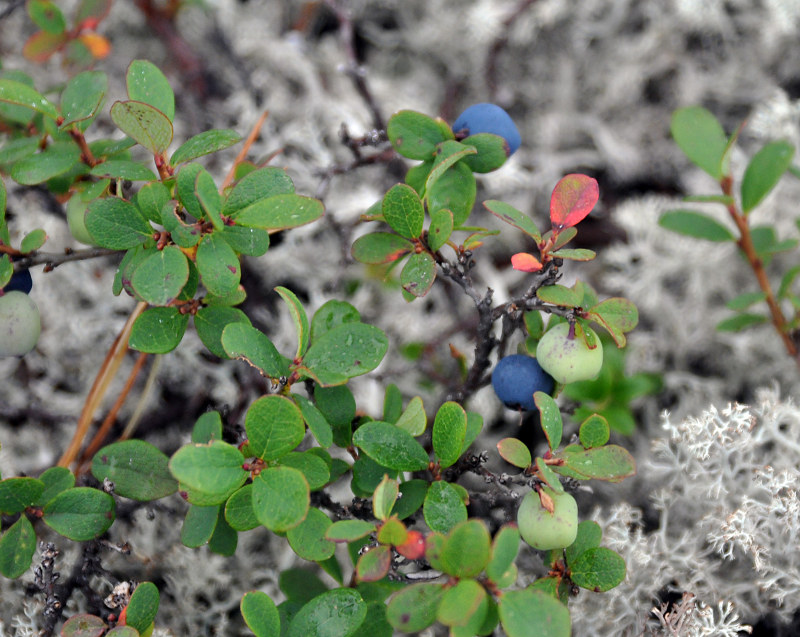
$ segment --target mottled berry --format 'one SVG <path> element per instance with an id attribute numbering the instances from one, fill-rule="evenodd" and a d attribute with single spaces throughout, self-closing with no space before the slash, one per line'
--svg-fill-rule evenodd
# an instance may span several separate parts
<path id="1" fill-rule="evenodd" d="M 553 390 L 555 384 L 552 377 L 544 371 L 535 358 L 525 355 L 516 354 L 505 357 L 498 362 L 492 374 L 492 385 L 497 396 L 510 409 L 536 410 L 533 394 L 539 390 L 549 395 Z"/>
<path id="2" fill-rule="evenodd" d="M 481 133 L 491 133 L 504 138 L 508 145 L 508 156 L 512 155 L 519 147 L 521 143 L 521 136 L 514 122 L 505 110 L 495 104 L 487 103 L 478 103 L 467 108 L 455 121 L 452 127 L 454 134 L 460 138 Z"/>

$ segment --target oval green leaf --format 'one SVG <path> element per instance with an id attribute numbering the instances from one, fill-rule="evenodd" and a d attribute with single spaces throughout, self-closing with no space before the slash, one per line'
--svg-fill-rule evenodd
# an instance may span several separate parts
<path id="1" fill-rule="evenodd" d="M 310 498 L 308 483 L 302 473 L 296 469 L 289 467 L 270 467 L 259 474 L 253 481 L 252 494 L 252 501 L 255 514 L 260 523 L 275 532 L 285 532 L 301 523 L 305 518 L 309 510 Z"/>
<path id="2" fill-rule="evenodd" d="M 139 501 L 155 500 L 174 493 L 177 489 L 177 482 L 169 473 L 167 456 L 152 444 L 141 440 L 126 440 L 103 447 L 93 457 L 91 470 L 95 478 L 101 482 L 107 478 L 113 482 L 116 494 Z"/>
<path id="3" fill-rule="evenodd" d="M 105 533 L 114 521 L 115 513 L 115 502 L 112 496 L 100 490 L 86 487 L 76 487 L 61 492 L 46 505 L 43 510 L 43 521 L 58 533 L 75 541 L 87 541 L 98 537 Z"/>
<path id="4" fill-rule="evenodd" d="M 371 458 L 384 467 L 401 471 L 418 471 L 426 469 L 429 463 L 429 458 L 427 453 L 421 445 L 406 431 L 388 423 L 377 421 L 373 421 L 365 424 L 358 428 L 353 435 L 353 444 L 359 447 Z"/>

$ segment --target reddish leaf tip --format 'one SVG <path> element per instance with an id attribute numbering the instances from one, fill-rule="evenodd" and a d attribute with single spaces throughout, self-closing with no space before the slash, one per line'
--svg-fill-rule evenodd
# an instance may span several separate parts
<path id="1" fill-rule="evenodd" d="M 535 272 L 541 270 L 543 266 L 540 261 L 530 254 L 526 253 L 517 253 L 511 257 L 512 267 L 517 270 L 525 272 Z"/>
<path id="2" fill-rule="evenodd" d="M 596 180 L 586 175 L 580 174 L 568 174 L 559 181 L 553 191 L 551 198 L 550 215 L 553 228 L 559 230 L 577 225 L 581 221 L 590 213 L 599 199 L 599 186 Z"/>

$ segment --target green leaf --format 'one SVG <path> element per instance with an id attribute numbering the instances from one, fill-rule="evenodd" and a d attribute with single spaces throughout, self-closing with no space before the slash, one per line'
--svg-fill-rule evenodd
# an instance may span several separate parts
<path id="1" fill-rule="evenodd" d="M 386 545 L 371 546 L 361 554 L 356 565 L 356 576 L 360 582 L 375 582 L 381 580 L 386 577 L 391 566 L 392 556 L 392 552 L 390 547 Z"/>
<path id="2" fill-rule="evenodd" d="M 344 385 L 329 387 L 322 387 L 318 385 L 314 389 L 314 397 L 316 405 L 333 429 L 333 438 L 336 445 L 345 448 L 350 445 L 352 436 L 351 427 L 356 414 L 356 403 L 352 393 L 348 387 Z"/>
<path id="3" fill-rule="evenodd" d="M 454 227 L 458 228 L 464 224 L 469 216 L 474 205 L 477 191 L 476 181 L 473 172 L 462 162 L 458 162 L 448 170 L 431 185 L 434 170 L 428 178 L 428 189 L 426 194 L 429 210 L 446 209 L 452 211 Z"/>
<path id="4" fill-rule="evenodd" d="M 205 169 L 197 163 L 191 163 L 183 166 L 178 170 L 176 181 L 176 187 L 177 197 L 191 216 L 198 220 L 202 219 L 203 215 L 203 209 L 201 204 L 197 197 L 195 186 L 197 177 Z"/>
<path id="5" fill-rule="evenodd" d="M 126 625 L 129 626 L 142 633 L 148 630 L 154 621 L 158 610 L 160 599 L 159 593 L 156 585 L 151 582 L 141 582 L 134 590 L 126 610 Z"/>
<path id="6" fill-rule="evenodd" d="M 569 611 L 565 605 L 541 591 L 528 589 L 505 592 L 498 602 L 498 608 L 502 627 L 509 637 L 529 637 L 532 625 L 536 627 L 538 637 L 571 637 L 571 623 Z"/>
<path id="7" fill-rule="evenodd" d="M 287 538 L 292 549 L 302 559 L 319 562 L 328 559 L 334 554 L 335 544 L 324 536 L 332 523 L 328 516 L 320 510 L 312 507 L 302 522 L 287 531 Z"/>
<path id="8" fill-rule="evenodd" d="M 269 233 L 264 230 L 256 228 L 248 228 L 240 226 L 230 226 L 226 225 L 221 232 L 222 236 L 237 253 L 249 256 L 261 256 L 267 252 L 270 244 Z"/>
<path id="9" fill-rule="evenodd" d="M 717 323 L 715 330 L 723 332 L 738 332 L 753 326 L 763 324 L 768 322 L 768 317 L 762 314 L 746 313 L 741 313 Z"/>
<path id="10" fill-rule="evenodd" d="M 529 449 L 523 442 L 515 438 L 504 438 L 497 443 L 497 448 L 500 455 L 506 462 L 520 468 L 526 469 L 532 465 L 533 460 Z"/>
<path id="11" fill-rule="evenodd" d="M 636 307 L 630 300 L 619 297 L 612 297 L 590 308 L 588 318 L 603 326 L 609 333 L 619 348 L 624 347 L 626 343 L 625 333 L 634 329 L 638 323 L 638 311 Z"/>
<path id="12" fill-rule="evenodd" d="M 301 226 L 313 222 L 324 214 L 324 205 L 318 199 L 294 194 L 281 194 L 258 200 L 248 206 L 237 211 L 234 217 L 237 225 L 259 228 L 271 231 L 277 231 Z"/>
<path id="13" fill-rule="evenodd" d="M 535 240 L 537 244 L 542 242 L 542 238 L 541 233 L 532 219 L 509 204 L 496 200 L 487 200 L 482 203 L 490 212 L 503 221 L 517 228 Z"/>
<path id="14" fill-rule="evenodd" d="M 446 139 L 436 121 L 424 114 L 408 110 L 402 110 L 392 116 L 387 124 L 387 135 L 392 145 L 398 153 L 410 159 L 424 160 L 429 158 L 434 154 L 437 144 Z"/>
<path id="15" fill-rule="evenodd" d="M 603 547 L 587 549 L 570 564 L 571 576 L 574 583 L 584 588 L 598 592 L 605 592 L 615 587 L 625 579 L 626 571 L 626 565 L 624 559 L 614 551 Z"/>
<path id="16" fill-rule="evenodd" d="M 27 254 L 39 249 L 45 242 L 48 237 L 43 229 L 37 229 L 30 232 L 24 236 L 20 244 L 20 252 Z"/>
<path id="17" fill-rule="evenodd" d="M 256 517 L 252 504 L 252 484 L 247 484 L 235 492 L 228 499 L 225 505 L 225 519 L 230 526 L 235 530 L 241 532 L 247 531 L 259 527 L 260 523 Z"/>
<path id="18" fill-rule="evenodd" d="M 558 455 L 566 462 L 563 466 L 552 466 L 556 472 L 567 476 L 569 471 L 577 473 L 583 479 L 597 479 L 612 482 L 618 482 L 635 474 L 636 468 L 634 459 L 626 449 L 616 445 L 606 445 L 606 446 L 577 451 L 573 451 L 568 447 Z M 561 471 L 566 468 L 567 472 Z"/>
<path id="19" fill-rule="evenodd" d="M 221 440 L 223 428 L 221 416 L 218 411 L 210 411 L 201 415 L 197 420 L 192 430 L 192 435 L 191 442 L 196 443 L 204 444 L 214 440 Z"/>
<path id="20" fill-rule="evenodd" d="M 102 247 L 118 250 L 125 250 L 142 243 L 152 235 L 154 231 L 142 214 L 133 204 L 117 197 L 107 197 L 92 201 L 89 205 L 85 217 L 86 226 L 93 239 Z"/>
<path id="21" fill-rule="evenodd" d="M 426 181 L 425 190 L 429 194 L 436 183 L 449 169 L 462 159 L 470 155 L 475 155 L 477 151 L 474 147 L 470 147 L 454 140 L 446 140 L 437 145 L 434 157 L 433 167 Z"/>
<path id="22" fill-rule="evenodd" d="M 222 296 L 229 293 L 239 285 L 241 274 L 240 262 L 236 254 L 227 242 L 218 233 L 206 234 L 198 245 L 196 256 L 196 263 L 203 284 L 210 293 Z"/>
<path id="23" fill-rule="evenodd" d="M 127 440 L 108 445 L 99 450 L 93 457 L 91 471 L 95 478 L 101 482 L 107 478 L 113 482 L 116 494 L 125 497 L 140 501 L 147 501 L 159 499 L 175 492 L 178 485 L 169 472 L 168 466 L 169 458 L 152 444 L 141 440 Z"/>
<path id="24" fill-rule="evenodd" d="M 674 140 L 690 160 L 716 180 L 720 180 L 723 176 L 722 171 L 722 162 L 727 146 L 728 139 L 721 125 L 714 115 L 706 109 L 701 107 L 686 107 L 673 112 L 671 123 L 671 132 Z"/>
<path id="25" fill-rule="evenodd" d="M 299 407 L 303 417 L 309 429 L 321 447 L 326 448 L 330 447 L 333 443 L 333 437 L 331 427 L 320 410 L 312 403 L 307 399 L 302 396 L 294 394 L 291 397 Z"/>
<path id="26" fill-rule="evenodd" d="M 276 605 L 268 595 L 261 591 L 252 591 L 245 593 L 240 603 L 240 611 L 249 629 L 254 633 L 255 637 L 277 637 L 280 633 L 280 618 Z"/>
<path id="27" fill-rule="evenodd" d="M 733 241 L 734 236 L 727 227 L 714 219 L 704 214 L 688 210 L 671 210 L 664 213 L 659 219 L 658 224 L 667 229 L 684 235 L 716 242 Z"/>
<path id="28" fill-rule="evenodd" d="M 70 142 L 54 142 L 43 151 L 26 157 L 13 164 L 10 171 L 10 175 L 14 180 L 23 185 L 33 185 L 45 182 L 72 169 L 80 163 L 80 150 L 76 145 Z"/>
<path id="29" fill-rule="evenodd" d="M 436 252 L 444 246 L 450 237 L 454 228 L 453 213 L 445 209 L 441 209 L 431 213 L 431 221 L 428 232 L 428 244 L 431 250 Z"/>
<path id="30" fill-rule="evenodd" d="M 296 469 L 289 467 L 270 467 L 262 472 L 253 480 L 252 496 L 253 508 L 260 523 L 275 532 L 285 532 L 301 523 L 305 518 L 309 510 L 310 498 L 308 483 L 302 473 Z"/>
<path id="31" fill-rule="evenodd" d="M 172 140 L 173 132 L 171 120 L 161 111 L 146 103 L 139 101 L 117 101 L 112 106 L 110 112 L 112 121 L 127 135 L 154 154 L 160 155 L 167 149 Z"/>
<path id="32" fill-rule="evenodd" d="M 233 492 L 243 485 L 249 474 L 243 469 L 244 455 L 235 447 L 218 439 L 206 444 L 192 444 L 181 447 L 169 460 L 169 469 L 174 477 L 189 488 L 214 496 L 215 502 L 207 502 L 208 505 L 224 502 Z"/>
<path id="33" fill-rule="evenodd" d="M 594 259 L 596 255 L 594 251 L 587 249 L 562 249 L 551 253 L 552 256 L 564 259 L 579 261 L 588 261 Z"/>
<path id="34" fill-rule="evenodd" d="M 385 614 L 391 625 L 397 629 L 407 633 L 415 632 L 423 630 L 434 623 L 439 605 L 445 590 L 444 585 L 437 583 L 416 583 L 406 587 L 394 595 L 390 600 Z"/>
<path id="35" fill-rule="evenodd" d="M 89 174 L 99 177 L 106 177 L 114 179 L 126 179 L 130 181 L 153 181 L 158 178 L 152 171 L 138 162 L 126 160 L 108 160 L 96 166 L 89 171 Z"/>
<path id="36" fill-rule="evenodd" d="M 45 485 L 45 488 L 36 504 L 38 506 L 43 506 L 61 492 L 75 486 L 75 477 L 70 470 L 64 467 L 51 467 L 43 472 L 38 479 Z"/>
<path id="37" fill-rule="evenodd" d="M 378 232 L 367 234 L 360 237 L 353 243 L 351 250 L 352 257 L 362 263 L 375 265 L 393 262 L 413 251 L 414 247 L 410 241 L 393 233 Z"/>
<path id="38" fill-rule="evenodd" d="M 566 549 L 566 553 L 567 563 L 571 566 L 576 559 L 586 550 L 598 547 L 602 538 L 602 530 L 597 522 L 587 520 L 579 523 L 577 536 L 575 542 Z"/>
<path id="39" fill-rule="evenodd" d="M 384 477 L 376 488 L 373 494 L 373 513 L 375 518 L 383 521 L 387 520 L 398 497 L 399 487 L 397 480 L 391 479 L 388 475 L 384 475 Z"/>
<path id="40" fill-rule="evenodd" d="M 186 256 L 177 246 L 167 246 L 162 250 L 157 250 L 146 259 L 135 269 L 131 278 L 131 285 L 136 293 L 151 305 L 162 306 L 168 305 L 179 295 L 189 278 L 189 267 Z"/>
<path id="41" fill-rule="evenodd" d="M 399 519 L 403 520 L 413 514 L 423 505 L 428 487 L 428 482 L 420 479 L 411 479 L 399 484 L 400 497 L 396 501 L 391 513 Z"/>
<path id="42" fill-rule="evenodd" d="M 115 502 L 112 496 L 102 491 L 86 487 L 76 487 L 61 492 L 46 505 L 43 510 L 43 521 L 59 534 L 75 541 L 87 541 L 99 537 L 108 530 L 114 520 L 115 514 Z"/>
<path id="43" fill-rule="evenodd" d="M 742 311 L 753 305 L 766 299 L 766 293 L 762 292 L 745 292 L 726 302 L 726 307 L 735 311 Z"/>
<path id="44" fill-rule="evenodd" d="M 602 416 L 598 414 L 594 414 L 581 423 L 579 433 L 580 444 L 585 448 L 601 447 L 607 443 L 609 439 L 610 431 L 609 425 L 606 419 Z"/>
<path id="45" fill-rule="evenodd" d="M 74 76 L 67 84 L 61 97 L 61 106 L 63 121 L 59 128 L 64 129 L 74 123 L 93 118 L 101 107 L 108 89 L 108 79 L 106 74 L 100 71 L 85 71 Z"/>
<path id="46" fill-rule="evenodd" d="M 197 548 L 208 543 L 212 536 L 217 525 L 219 513 L 221 507 L 220 503 L 215 505 L 207 506 L 191 505 L 186 515 L 181 531 L 181 543 L 190 548 Z"/>
<path id="47" fill-rule="evenodd" d="M 404 184 L 396 184 L 384 196 L 381 210 L 385 220 L 393 230 L 403 237 L 410 239 L 418 238 L 422 234 L 424 218 L 424 210 L 422 202 L 416 192 L 411 187 Z"/>
<path id="48" fill-rule="evenodd" d="M 290 400 L 284 396 L 268 395 L 260 398 L 251 405 L 247 412 L 245 419 L 245 428 L 248 440 L 248 452 L 266 461 L 279 459 L 297 447 L 303 439 L 305 434 L 305 425 L 300 409 Z"/>
<path id="49" fill-rule="evenodd" d="M 39 28 L 48 33 L 55 34 L 60 34 L 64 32 L 66 28 L 66 23 L 63 14 L 59 8 L 55 3 L 48 0 L 29 0 L 27 7 L 28 13 L 32 20 Z"/>
<path id="50" fill-rule="evenodd" d="M 496 534 L 492 544 L 490 560 L 486 566 L 486 573 L 489 579 L 496 583 L 504 578 L 507 573 L 512 567 L 518 553 L 520 540 L 520 534 L 518 529 L 515 525 L 505 524 L 499 530 Z"/>
<path id="51" fill-rule="evenodd" d="M 432 483 L 428 489 L 423 506 L 423 516 L 428 526 L 434 531 L 446 533 L 459 523 L 467 519 L 467 509 L 458 490 L 452 485 L 444 481 L 437 481 Z"/>
<path id="52" fill-rule="evenodd" d="M 40 480 L 28 477 L 13 477 L 0 481 L 0 512 L 10 514 L 20 513 L 30 506 L 34 506 L 44 492 L 45 484 Z"/>
<path id="53" fill-rule="evenodd" d="M 290 601 L 297 602 L 302 605 L 310 601 L 317 596 L 327 591 L 328 588 L 315 573 L 302 568 L 290 568 L 281 572 L 279 576 L 279 585 L 280 589 Z"/>
<path id="54" fill-rule="evenodd" d="M 290 290 L 279 285 L 275 290 L 286 303 L 290 311 L 298 339 L 298 344 L 295 358 L 302 358 L 308 349 L 310 338 L 310 327 L 307 314 L 301 303 L 295 294 Z"/>
<path id="55" fill-rule="evenodd" d="M 0 536 L 0 574 L 9 579 L 15 579 L 21 576 L 30 568 L 36 547 L 36 535 L 32 524 L 25 515 L 21 515 L 19 519 Z"/>
<path id="56" fill-rule="evenodd" d="M 489 562 L 491 549 L 491 538 L 484 521 L 474 519 L 459 523 L 450 531 L 443 544 L 439 558 L 445 572 L 460 579 L 475 577 L 481 573 Z"/>
<path id="57" fill-rule="evenodd" d="M 279 195 L 286 195 L 295 193 L 294 184 L 284 169 L 268 166 L 253 171 L 240 179 L 229 193 L 223 205 L 222 214 L 236 218 L 238 212 L 259 201 Z"/>
<path id="58" fill-rule="evenodd" d="M 563 307 L 578 307 L 581 303 L 581 299 L 576 291 L 559 284 L 554 284 L 541 287 L 536 291 L 537 297 L 544 302 Z"/>
<path id="59" fill-rule="evenodd" d="M 464 441 L 461 452 L 462 456 L 477 438 L 483 427 L 483 417 L 476 412 L 469 411 L 471 412 L 467 412 L 467 427 Z"/>
<path id="60" fill-rule="evenodd" d="M 409 294 L 412 298 L 425 296 L 431 288 L 436 276 L 436 266 L 432 257 L 426 252 L 411 255 L 405 264 L 401 272 L 401 283 L 403 290 Z"/>
<path id="61" fill-rule="evenodd" d="M 42 95 L 30 86 L 19 81 L 8 79 L 0 79 L 0 103 L 4 103 L 16 105 L 31 109 L 44 115 L 54 120 L 58 118 L 59 114 L 55 106 Z"/>
<path id="62" fill-rule="evenodd" d="M 551 451 L 555 451 L 561 443 L 563 429 L 563 425 L 560 411 L 554 399 L 550 396 L 540 391 L 534 392 L 534 401 L 540 412 L 541 425 L 547 438 L 549 446 Z"/>
<path id="63" fill-rule="evenodd" d="M 366 617 L 367 607 L 360 594 L 355 590 L 347 588 L 340 588 L 323 593 L 304 605 L 291 621 L 286 637 L 307 637 L 311 635 L 318 637 L 350 637 L 359 627 Z"/>
<path id="64" fill-rule="evenodd" d="M 60 637 L 100 637 L 106 634 L 108 627 L 106 623 L 99 617 L 93 615 L 83 614 L 75 614 L 67 620 L 61 630 Z M 137 636 L 139 631 L 135 631 Z M 115 636 L 119 637 L 119 633 Z"/>
<path id="65" fill-rule="evenodd" d="M 201 169 L 197 174 L 195 180 L 195 195 L 203 210 L 205 217 L 210 220 L 216 231 L 222 231 L 225 226 L 220 216 L 220 212 L 222 204 L 222 198 L 211 175 L 205 169 Z"/>
<path id="66" fill-rule="evenodd" d="M 474 580 L 468 579 L 460 581 L 445 591 L 437 611 L 437 618 L 440 623 L 451 627 L 451 634 L 458 635 L 457 628 L 471 628 L 466 634 L 475 635 L 475 628 L 482 624 L 486 614 L 488 604 L 486 591 L 482 585 Z"/>
<path id="67" fill-rule="evenodd" d="M 427 425 L 427 417 L 421 397 L 414 397 L 394 424 L 398 427 L 406 431 L 413 436 L 419 436 L 424 432 Z"/>
<path id="68" fill-rule="evenodd" d="M 448 467 L 454 464 L 459 458 L 466 433 L 467 419 L 464 409 L 457 403 L 449 401 L 444 403 L 437 412 L 432 429 L 432 443 L 434 452 L 438 459 L 442 468 Z"/>
<path id="69" fill-rule="evenodd" d="M 745 171 L 741 185 L 742 211 L 746 215 L 753 210 L 774 187 L 790 165 L 795 151 L 794 146 L 787 141 L 777 141 L 766 144 L 751 160 Z"/>
<path id="70" fill-rule="evenodd" d="M 227 355 L 231 358 L 241 359 L 260 370 L 264 375 L 275 379 L 289 375 L 289 370 L 285 360 L 265 334 L 256 328 L 243 323 L 231 323 L 223 329 L 221 343 Z"/>
<path id="71" fill-rule="evenodd" d="M 188 324 L 189 314 L 181 314 L 176 307 L 157 307 L 146 309 L 134 322 L 129 341 L 130 347 L 141 352 L 160 354 L 167 353 L 175 349 L 182 339 Z"/>
<path id="72" fill-rule="evenodd" d="M 420 471 L 426 469 L 429 463 L 429 458 L 423 447 L 407 432 L 394 425 L 379 421 L 373 421 L 363 425 L 357 429 L 353 435 L 353 444 L 359 447 L 371 458 L 383 466 L 400 471 Z"/>
<path id="73" fill-rule="evenodd" d="M 171 123 L 174 119 L 175 107 L 175 100 L 173 91 L 166 77 L 154 64 L 146 60 L 133 60 L 129 66 L 126 75 L 126 83 L 128 95 L 130 99 L 150 105 L 165 115 Z"/>
<path id="74" fill-rule="evenodd" d="M 424 194 L 426 181 L 433 167 L 433 156 L 431 158 L 416 166 L 411 167 L 406 173 L 405 182 L 410 186 L 422 197 Z M 370 217 L 370 211 L 368 211 L 364 217 Z M 380 202 L 378 202 L 378 211 L 380 208 Z"/>
<path id="75" fill-rule="evenodd" d="M 341 520 L 333 523 L 326 531 L 325 537 L 334 542 L 353 542 L 366 536 L 375 531 L 375 525 L 364 520 L 350 519 L 348 520 Z"/>
<path id="76" fill-rule="evenodd" d="M 356 323 L 360 322 L 360 314 L 357 309 L 347 302 L 331 299 L 322 305 L 315 313 L 311 323 L 311 341 L 317 341 L 325 334 L 336 327 L 349 323 Z"/>
<path id="77" fill-rule="evenodd" d="M 193 159 L 225 149 L 241 141 L 241 137 L 234 130 L 212 129 L 201 133 L 192 137 L 182 144 L 172 155 L 170 159 L 170 164 L 174 166 Z"/>
<path id="78" fill-rule="evenodd" d="M 369 372 L 376 368 L 383 358 L 388 348 L 388 338 L 379 328 L 362 323 L 345 323 L 327 332 L 317 341 L 313 343 L 303 357 L 303 368 L 308 370 L 324 385 L 342 384 L 348 379 Z"/>
<path id="79" fill-rule="evenodd" d="M 502 166 L 508 158 L 507 143 L 503 137 L 488 133 L 479 133 L 479 134 L 468 136 L 460 141 L 465 145 L 475 147 L 477 155 L 468 156 L 463 159 L 464 163 L 474 172 L 479 173 L 487 173 L 496 170 Z"/>
<path id="80" fill-rule="evenodd" d="M 221 342 L 223 331 L 227 326 L 236 323 L 250 325 L 250 319 L 240 309 L 223 306 L 209 306 L 200 308 L 194 316 L 194 322 L 199 338 L 212 354 L 224 359 L 229 358 Z"/>

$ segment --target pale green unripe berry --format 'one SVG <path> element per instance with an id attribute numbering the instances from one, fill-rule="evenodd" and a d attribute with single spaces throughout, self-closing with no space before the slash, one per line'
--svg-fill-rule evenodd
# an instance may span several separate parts
<path id="1" fill-rule="evenodd" d="M 37 307 L 31 298 L 26 294 L 20 291 L 10 291 L 0 297 L 0 356 L 21 356 L 26 354 L 34 348 L 38 340 L 41 330 L 40 315 Z"/>
<path id="2" fill-rule="evenodd" d="M 599 374 L 603 360 L 603 346 L 598 336 L 590 327 L 583 328 L 593 336 L 596 347 L 590 349 L 582 338 L 575 337 L 569 338 L 570 327 L 569 323 L 561 323 L 548 330 L 540 340 L 537 347 L 536 357 L 541 367 L 558 382 L 564 384 L 573 382 L 593 379 Z"/>
<path id="3" fill-rule="evenodd" d="M 95 245 L 95 241 L 89 233 L 85 223 L 85 213 L 89 204 L 82 201 L 80 195 L 76 194 L 69 200 L 66 210 L 66 215 L 69 228 L 72 235 L 79 242 L 89 245 Z"/>
<path id="4" fill-rule="evenodd" d="M 565 548 L 571 545 L 577 537 L 578 525 L 578 510 L 576 500 L 568 493 L 557 493 L 548 487 L 544 487 L 543 491 L 552 498 L 555 512 L 551 513 L 542 506 L 539 494 L 535 491 L 530 491 L 522 500 L 517 515 L 517 521 L 520 534 L 523 540 L 535 549 L 546 550 Z"/>

